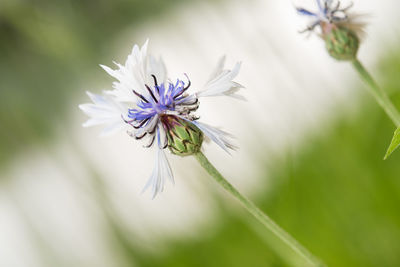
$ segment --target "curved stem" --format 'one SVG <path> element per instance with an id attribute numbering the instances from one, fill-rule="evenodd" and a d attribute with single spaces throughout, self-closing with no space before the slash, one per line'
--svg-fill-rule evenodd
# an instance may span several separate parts
<path id="1" fill-rule="evenodd" d="M 269 217 L 262 211 L 252 202 L 247 198 L 240 193 L 237 189 L 224 178 L 215 167 L 211 164 L 203 153 L 201 151 L 195 155 L 197 159 L 201 165 L 214 179 L 217 182 L 227 191 L 239 201 L 252 215 L 272 233 L 281 240 L 300 256 L 308 262 L 309 266 L 325 266 L 303 246 L 279 226 Z"/>
<path id="2" fill-rule="evenodd" d="M 362 79 L 369 85 L 369 89 L 370 93 L 374 96 L 379 105 L 383 108 L 386 113 L 391 119 L 396 126 L 400 126 L 400 114 L 387 95 L 384 90 L 381 89 L 369 73 L 358 59 L 357 59 L 352 62 L 354 67 L 358 72 Z"/>

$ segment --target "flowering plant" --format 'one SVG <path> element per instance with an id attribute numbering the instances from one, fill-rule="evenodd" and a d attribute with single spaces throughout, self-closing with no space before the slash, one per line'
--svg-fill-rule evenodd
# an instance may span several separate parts
<path id="1" fill-rule="evenodd" d="M 242 86 L 232 80 L 239 74 L 241 63 L 236 63 L 233 70 L 224 69 L 225 56 L 220 60 L 210 79 L 201 91 L 194 93 L 188 93 L 192 83 L 186 73 L 186 81 L 178 79 L 173 83 L 167 76 L 167 70 L 162 59 L 158 59 L 147 53 L 148 41 L 141 48 L 134 46 L 124 65 L 115 63 L 118 68 L 114 70 L 106 66 L 101 66 L 105 71 L 118 80 L 113 84 L 114 90 L 106 91 L 101 96 L 87 92 L 93 103 L 79 105 L 80 107 L 90 118 L 84 125 L 86 127 L 105 123 L 106 127 L 101 134 L 105 135 L 111 134 L 125 129 L 129 135 L 137 140 L 147 139 L 146 148 L 154 147 L 156 153 L 154 170 L 143 190 L 151 188 L 151 193 L 153 198 L 164 189 L 165 179 L 174 182 L 173 174 L 164 151 L 168 148 L 174 154 L 182 156 L 192 155 L 200 151 L 204 136 L 210 139 L 227 152 L 236 147 L 229 139 L 229 134 L 214 127 L 198 121 L 199 117 L 195 113 L 199 106 L 199 98 L 214 96 L 228 96 L 243 99 L 241 95 L 236 94 Z"/>
<path id="2" fill-rule="evenodd" d="M 342 9 L 340 1 L 332 0 L 315 0 L 318 10 L 313 12 L 301 7 L 296 8 L 298 13 L 311 19 L 311 22 L 303 32 L 310 32 L 320 28 L 320 35 L 325 42 L 326 49 L 331 56 L 338 60 L 351 61 L 355 69 L 363 80 L 367 83 L 370 92 L 389 117 L 398 128 L 395 132 L 394 136 L 385 156 L 385 160 L 389 155 L 400 146 L 400 113 L 392 103 L 390 99 L 385 92 L 375 81 L 371 75 L 357 58 L 360 42 L 360 36 L 363 36 L 365 24 L 358 20 L 359 16 L 348 12 L 353 5 L 353 3 Z"/>
<path id="3" fill-rule="evenodd" d="M 125 129 L 129 135 L 137 140 L 147 139 L 146 147 L 154 147 L 156 152 L 154 171 L 143 190 L 151 188 L 152 198 L 164 190 L 165 180 L 174 181 L 173 174 L 166 157 L 164 150 L 168 148 L 172 154 L 183 156 L 194 155 L 203 168 L 226 190 L 233 196 L 263 225 L 305 260 L 313 266 L 320 266 L 320 262 L 309 252 L 258 208 L 255 204 L 245 197 L 231 184 L 225 179 L 200 150 L 204 138 L 209 138 L 226 151 L 235 149 L 235 145 L 229 140 L 229 134 L 216 128 L 198 121 L 199 117 L 195 113 L 199 106 L 199 99 L 203 97 L 216 96 L 230 96 L 235 98 L 244 99 L 237 93 L 243 86 L 233 81 L 239 73 L 241 63 L 236 63 L 232 70 L 224 69 L 225 57 L 222 58 L 203 89 L 195 93 L 189 93 L 191 82 L 187 74 L 185 74 L 186 81 L 178 79 L 174 82 L 168 79 L 165 65 L 162 59 L 156 59 L 147 52 L 148 41 L 140 49 L 136 44 L 124 65 L 116 63 L 118 69 L 114 70 L 106 66 L 102 66 L 105 71 L 118 80 L 114 84 L 114 90 L 106 91 L 101 96 L 87 92 L 93 103 L 79 105 L 80 107 L 90 118 L 83 126 L 89 126 L 105 124 L 106 128 L 102 132 L 103 136 Z"/>

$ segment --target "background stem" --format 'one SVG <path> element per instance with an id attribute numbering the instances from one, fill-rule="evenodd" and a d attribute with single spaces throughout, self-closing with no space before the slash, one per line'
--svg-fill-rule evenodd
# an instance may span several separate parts
<path id="1" fill-rule="evenodd" d="M 220 185 L 240 202 L 252 215 L 272 233 L 276 236 L 291 248 L 295 252 L 305 260 L 306 260 L 309 265 L 307 266 L 325 266 L 314 256 L 304 247 L 296 240 L 292 237 L 263 212 L 252 202 L 247 198 L 240 193 L 237 189 L 224 178 L 214 166 L 210 163 L 206 157 L 202 152 L 197 152 L 196 157 L 201 165 Z"/>
<path id="2" fill-rule="evenodd" d="M 391 119 L 396 126 L 400 126 L 400 114 L 387 95 L 384 90 L 381 89 L 369 73 L 358 59 L 357 59 L 352 62 L 354 67 L 358 72 L 362 79 L 369 85 L 369 89 L 370 93 L 374 96 L 379 105 L 383 108 L 386 113 Z"/>

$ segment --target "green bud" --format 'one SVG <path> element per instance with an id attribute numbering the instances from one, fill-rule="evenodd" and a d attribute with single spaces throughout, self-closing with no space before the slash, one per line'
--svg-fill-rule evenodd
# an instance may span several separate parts
<path id="1" fill-rule="evenodd" d="M 192 155 L 200 151 L 201 146 L 203 141 L 203 135 L 202 131 L 193 124 L 185 120 L 172 116 L 168 116 L 168 129 L 167 133 L 168 139 L 168 146 L 171 152 L 176 155 L 183 156 L 187 156 Z"/>
<path id="2" fill-rule="evenodd" d="M 330 25 L 329 29 L 325 28 L 323 36 L 325 40 L 326 48 L 329 54 L 334 58 L 338 60 L 355 60 L 356 58 L 359 46 L 359 39 L 353 31 L 341 26 Z"/>

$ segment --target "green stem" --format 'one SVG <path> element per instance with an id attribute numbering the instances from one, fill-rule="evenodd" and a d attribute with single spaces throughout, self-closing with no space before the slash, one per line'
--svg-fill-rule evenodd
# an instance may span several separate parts
<path id="1" fill-rule="evenodd" d="M 379 105 L 383 108 L 386 113 L 391 119 L 396 126 L 400 126 L 400 114 L 387 95 L 384 90 L 381 89 L 369 73 L 358 59 L 357 59 L 352 62 L 354 67 L 358 72 L 361 77 L 369 86 L 370 92 L 375 98 Z"/>
<path id="2" fill-rule="evenodd" d="M 252 202 L 247 198 L 240 193 L 233 185 L 228 182 L 208 160 L 202 152 L 197 152 L 196 157 L 201 165 L 220 185 L 240 202 L 253 216 L 271 232 L 305 260 L 308 262 L 309 266 L 325 266 L 304 247 L 279 226 L 269 217 L 263 212 Z"/>

